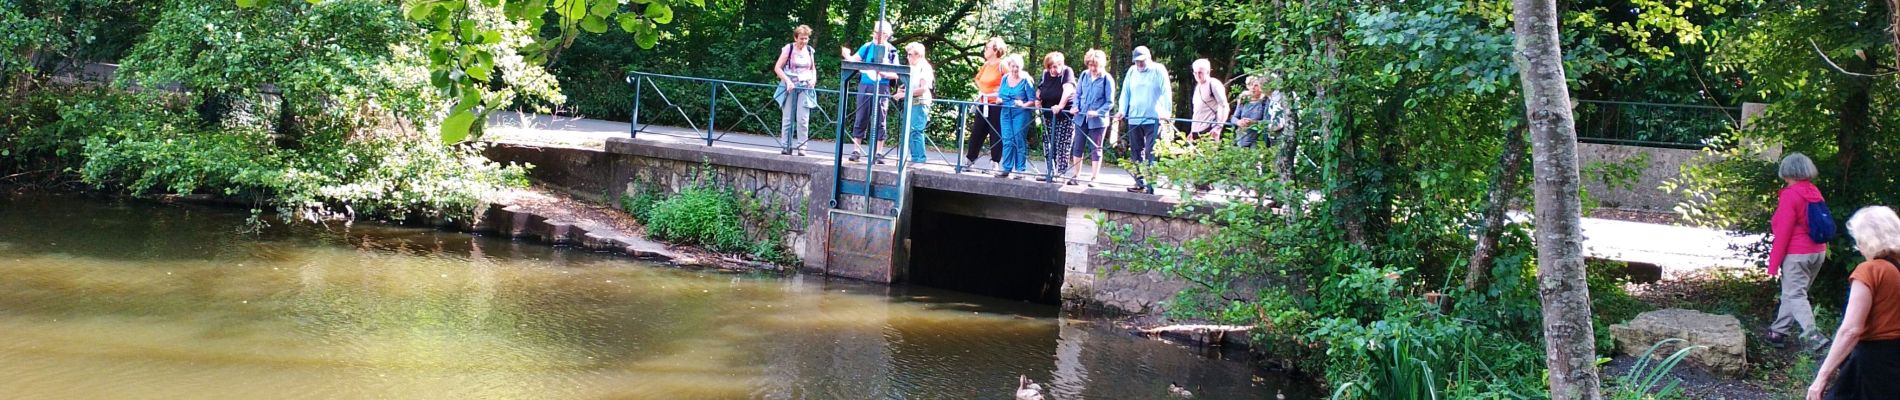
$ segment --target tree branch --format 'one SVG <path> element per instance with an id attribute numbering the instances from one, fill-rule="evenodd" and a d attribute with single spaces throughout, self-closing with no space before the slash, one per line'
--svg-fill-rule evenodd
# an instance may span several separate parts
<path id="1" fill-rule="evenodd" d="M 1847 71 L 1834 62 L 1828 55 L 1827 56 L 1813 39 L 1808 39 L 1816 54 L 1820 56 L 1824 62 L 1837 72 L 1851 76 L 1872 78 L 1893 75 L 1900 72 L 1891 72 L 1876 74 L 1866 74 Z"/>

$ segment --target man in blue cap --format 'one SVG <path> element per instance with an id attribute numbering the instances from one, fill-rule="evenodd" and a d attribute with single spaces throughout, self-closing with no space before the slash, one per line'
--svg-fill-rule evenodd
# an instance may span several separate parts
<path id="1" fill-rule="evenodd" d="M 1125 120 L 1128 127 L 1131 156 L 1138 167 L 1152 164 L 1154 160 L 1153 150 L 1160 125 L 1164 120 L 1171 119 L 1172 101 L 1168 75 L 1164 68 L 1153 62 L 1150 50 L 1144 46 L 1137 46 L 1133 52 L 1133 65 L 1124 76 L 1121 95 L 1117 104 L 1116 118 Z M 1153 193 L 1152 185 L 1141 172 L 1135 172 L 1136 186 L 1127 189 L 1131 192 Z"/>

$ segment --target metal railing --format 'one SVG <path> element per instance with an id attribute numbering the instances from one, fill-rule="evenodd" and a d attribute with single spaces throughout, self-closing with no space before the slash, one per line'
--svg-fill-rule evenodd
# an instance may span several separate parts
<path id="1" fill-rule="evenodd" d="M 1698 149 L 1705 147 L 1709 140 L 1740 126 L 1741 108 L 1594 100 L 1579 100 L 1574 111 L 1579 142 L 1667 148 Z"/>
<path id="2" fill-rule="evenodd" d="M 634 91 L 630 114 L 632 136 L 654 135 L 691 139 L 712 146 L 720 144 L 785 151 L 805 147 L 810 142 L 787 142 L 778 123 L 781 110 L 771 96 L 777 85 L 630 71 L 626 79 Z M 927 134 L 923 135 L 926 161 L 922 164 L 948 167 L 956 172 L 1000 173 L 995 161 L 982 168 L 965 157 L 971 124 L 988 123 L 977 111 L 988 104 L 965 100 L 935 99 L 929 104 Z M 1069 148 L 1055 148 L 1057 135 L 1087 140 L 1086 135 L 1072 135 L 1072 128 L 1053 125 L 1039 119 L 1051 108 L 1027 108 L 1002 105 L 998 109 L 1030 110 L 1035 116 L 1025 137 L 1029 171 L 1023 174 L 1054 182 L 1059 174 L 1070 173 L 1057 165 L 1071 159 Z M 819 88 L 808 89 L 817 97 L 810 128 L 811 140 L 829 139 L 846 142 L 852 127 L 846 121 L 857 101 L 836 96 L 859 96 L 858 92 Z M 841 143 L 837 146 L 818 146 L 807 149 L 816 154 L 863 152 L 867 165 L 892 157 L 908 157 L 901 142 L 908 137 L 903 101 L 890 101 L 885 138 L 891 145 Z M 1188 124 L 1209 123 L 1223 125 L 1224 135 L 1236 135 L 1233 123 L 1173 118 L 1165 119 L 1158 136 L 1186 135 Z M 1115 143 L 1102 143 L 1105 163 L 1111 164 Z M 1121 135 L 1126 140 L 1126 122 L 1112 122 Z M 682 93 L 694 93 L 691 102 L 682 102 Z M 1104 187 L 1128 186 L 1105 182 L 1096 182 Z M 1110 141 L 1110 134 L 1105 133 L 1103 141 Z M 986 159 L 980 150 L 977 160 Z M 733 136 L 734 132 L 754 134 Z"/>

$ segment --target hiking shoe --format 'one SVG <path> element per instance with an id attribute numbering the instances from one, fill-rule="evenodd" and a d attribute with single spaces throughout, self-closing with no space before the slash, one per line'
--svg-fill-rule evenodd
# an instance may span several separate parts
<path id="1" fill-rule="evenodd" d="M 1804 350 L 1811 353 L 1816 352 L 1825 352 L 1831 344 L 1831 339 L 1825 336 L 1815 335 L 1816 336 L 1805 340 L 1806 344 Z"/>
<path id="2" fill-rule="evenodd" d="M 1770 332 L 1764 337 L 1764 341 L 1772 347 L 1778 349 L 1785 348 L 1787 344 L 1786 335 Z"/>

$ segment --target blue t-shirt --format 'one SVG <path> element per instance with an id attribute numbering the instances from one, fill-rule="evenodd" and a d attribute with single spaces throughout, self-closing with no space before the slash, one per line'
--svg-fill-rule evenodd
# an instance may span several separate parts
<path id="1" fill-rule="evenodd" d="M 899 64 L 897 59 L 895 50 L 892 46 L 887 44 L 881 45 L 871 42 L 863 44 L 858 50 L 856 55 L 862 62 L 869 63 L 889 64 L 894 65 Z M 875 85 L 890 82 L 877 74 L 868 74 L 860 73 L 860 84 L 865 85 Z"/>
<path id="2" fill-rule="evenodd" d="M 1124 76 L 1120 101 L 1118 102 L 1119 110 L 1131 125 L 1143 125 L 1160 123 L 1158 109 L 1172 107 L 1171 94 L 1168 89 L 1166 72 L 1159 66 L 1151 64 L 1147 69 L 1130 68 Z"/>

